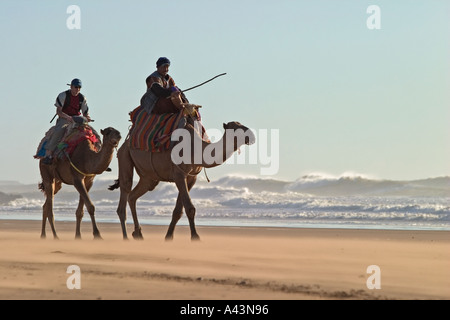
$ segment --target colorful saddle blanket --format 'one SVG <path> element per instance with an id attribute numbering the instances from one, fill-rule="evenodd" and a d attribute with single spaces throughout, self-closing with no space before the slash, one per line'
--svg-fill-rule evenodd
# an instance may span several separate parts
<path id="1" fill-rule="evenodd" d="M 46 152 L 45 147 L 47 143 L 54 131 L 55 127 L 53 126 L 47 131 L 42 139 L 39 144 L 35 155 L 34 156 L 35 159 L 41 159 L 45 157 Z"/>
<path id="2" fill-rule="evenodd" d="M 72 128 L 68 127 L 68 131 L 65 135 L 63 139 L 58 145 L 57 147 L 59 151 L 56 152 L 59 158 L 62 158 L 64 154 L 62 151 L 64 150 L 70 156 L 73 152 L 79 143 L 85 140 L 89 140 L 94 151 L 98 152 L 101 148 L 101 142 L 100 137 L 96 131 L 91 127 L 86 124 L 84 125 L 79 125 Z M 41 141 L 37 149 L 36 156 L 35 154 L 33 158 L 40 159 L 45 157 L 45 147 L 48 141 L 53 133 L 55 127 L 51 127 L 46 133 L 44 137 Z"/>
<path id="3" fill-rule="evenodd" d="M 85 124 L 76 126 L 66 134 L 62 141 L 57 146 L 59 150 L 63 150 L 70 156 L 73 152 L 79 143 L 86 140 L 90 141 L 92 149 L 98 153 L 101 148 L 101 143 L 100 138 L 98 134 L 91 126 Z"/>
<path id="4" fill-rule="evenodd" d="M 148 113 L 144 108 L 138 107 L 131 112 L 130 113 L 130 117 L 133 124 L 130 130 L 130 144 L 131 148 L 136 149 L 154 152 L 160 152 L 169 149 L 171 141 L 171 134 L 178 128 L 183 117 L 183 113 L 181 112 L 177 113 L 157 114 Z"/>

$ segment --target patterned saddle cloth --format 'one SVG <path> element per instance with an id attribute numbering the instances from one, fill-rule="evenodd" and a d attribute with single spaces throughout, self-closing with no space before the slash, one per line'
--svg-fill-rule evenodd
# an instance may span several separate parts
<path id="1" fill-rule="evenodd" d="M 130 130 L 130 145 L 133 149 L 146 150 L 144 151 L 159 152 L 169 149 L 171 141 L 171 135 L 179 126 L 183 127 L 184 121 L 182 112 L 177 113 L 157 114 L 148 113 L 144 108 L 138 107 L 131 112 L 130 113 L 130 119 L 133 124 Z"/>
<path id="2" fill-rule="evenodd" d="M 94 151 L 99 152 L 102 146 L 101 142 L 100 137 L 96 131 L 92 127 L 87 124 L 77 125 L 67 132 L 62 141 L 57 146 L 58 150 L 63 150 L 70 156 L 80 142 L 87 140 L 91 143 L 90 144 Z"/>
<path id="3" fill-rule="evenodd" d="M 63 158 L 64 154 L 63 150 L 70 156 L 73 152 L 79 143 L 86 140 L 90 141 L 92 147 L 94 151 L 98 152 L 102 148 L 101 139 L 97 132 L 92 127 L 87 124 L 80 124 L 82 125 L 67 126 L 65 135 L 61 142 L 57 146 L 58 150 L 56 153 L 59 158 Z M 51 127 L 46 133 L 44 137 L 41 141 L 34 156 L 35 159 L 40 159 L 45 157 L 45 147 L 53 133 L 55 127 Z"/>
<path id="4" fill-rule="evenodd" d="M 157 114 L 149 113 L 143 108 L 139 106 L 130 113 L 130 119 L 133 124 L 129 134 L 130 147 L 134 149 L 143 150 L 153 152 L 159 152 L 170 149 L 171 145 L 171 136 L 174 131 L 179 128 L 184 128 L 186 121 L 183 111 L 177 113 Z M 201 126 L 202 136 L 203 139 L 208 142 L 210 141 L 203 126 Z M 200 114 L 197 112 L 196 117 L 200 124 L 201 119 Z"/>

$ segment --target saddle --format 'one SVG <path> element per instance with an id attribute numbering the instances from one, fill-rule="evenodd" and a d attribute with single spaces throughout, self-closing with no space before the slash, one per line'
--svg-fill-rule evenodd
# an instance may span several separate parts
<path id="1" fill-rule="evenodd" d="M 182 112 L 175 113 L 157 114 L 149 113 L 143 108 L 139 106 L 129 113 L 131 122 L 133 123 L 129 133 L 130 138 L 129 140 L 131 148 L 145 151 L 158 152 L 169 149 L 171 141 L 170 136 L 176 129 L 184 127 L 185 123 Z"/>
<path id="2" fill-rule="evenodd" d="M 87 140 L 90 142 L 92 148 L 95 152 L 99 152 L 102 146 L 100 137 L 96 131 L 91 126 L 86 123 L 78 124 L 75 123 L 74 125 L 68 127 L 66 133 L 64 137 L 57 147 L 60 151 L 59 155 L 63 151 L 70 156 L 78 145 L 80 142 Z"/>
<path id="3" fill-rule="evenodd" d="M 183 110 L 176 113 L 168 113 L 160 114 L 148 113 L 145 108 L 139 106 L 129 113 L 131 122 L 133 123 L 129 133 L 129 142 L 131 148 L 141 150 L 153 152 L 159 152 L 170 149 L 171 145 L 171 134 L 177 129 L 185 127 L 187 122 L 186 117 L 194 117 L 198 121 L 202 120 L 198 111 L 201 106 L 190 104 L 183 104 L 184 106 Z M 202 136 L 207 142 L 209 140 L 206 134 L 206 130 L 202 127 Z"/>
<path id="4" fill-rule="evenodd" d="M 81 121 L 75 120 L 74 124 L 64 126 L 66 131 L 61 142 L 57 146 L 56 156 L 62 159 L 65 153 L 70 156 L 73 152 L 78 144 L 86 140 L 90 141 L 92 147 L 94 151 L 98 152 L 102 148 L 101 139 L 98 133 L 91 126 L 86 123 Z M 47 131 L 42 139 L 39 144 L 35 155 L 34 156 L 35 159 L 40 159 L 45 157 L 45 146 L 47 142 L 48 142 L 54 131 L 55 125 Z"/>

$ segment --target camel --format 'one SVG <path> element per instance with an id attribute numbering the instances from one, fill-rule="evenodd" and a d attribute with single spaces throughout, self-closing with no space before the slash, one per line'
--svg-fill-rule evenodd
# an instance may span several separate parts
<path id="1" fill-rule="evenodd" d="M 70 161 L 67 159 L 55 159 L 52 165 L 43 164 L 41 159 L 39 164 L 42 181 L 38 187 L 45 193 L 46 199 L 43 208 L 42 230 L 41 235 L 42 240 L 46 238 L 46 233 L 45 229 L 47 218 L 51 227 L 54 239 L 58 239 L 54 224 L 53 204 L 54 200 L 54 196 L 61 188 L 63 183 L 74 186 L 79 193 L 79 203 L 76 212 L 76 226 L 75 239 L 81 239 L 81 234 L 80 229 L 82 218 L 84 214 L 83 207 L 85 205 L 90 215 L 93 228 L 94 239 L 102 239 L 95 220 L 95 208 L 88 194 L 96 175 L 100 174 L 107 170 L 112 159 L 114 150 L 118 145 L 121 138 L 120 132 L 111 127 L 101 130 L 103 137 L 101 150 L 97 152 L 93 149 L 89 141 L 85 140 L 78 144 L 70 157 Z"/>
<path id="2" fill-rule="evenodd" d="M 175 144 L 171 149 L 160 152 L 152 152 L 130 148 L 129 139 L 125 140 L 118 152 L 119 177 L 115 184 L 109 187 L 110 191 L 120 187 L 120 198 L 117 211 L 121 224 L 124 240 L 128 240 L 126 226 L 126 205 L 129 204 L 134 222 L 134 231 L 132 235 L 134 239 L 139 240 L 143 238 L 137 216 L 136 203 L 138 199 L 148 191 L 154 190 L 160 181 L 169 182 L 174 182 L 179 192 L 165 240 L 172 240 L 175 227 L 182 215 L 184 206 L 189 223 L 192 241 L 201 239 L 196 231 L 194 219 L 196 211 L 190 197 L 189 192 L 196 182 L 197 176 L 203 168 L 211 168 L 221 165 L 240 147 L 245 144 L 250 145 L 256 141 L 253 132 L 238 122 L 231 122 L 222 125 L 226 132 L 219 141 L 212 143 L 204 141 L 189 119 L 186 129 L 191 138 L 190 154 L 183 154 L 191 160 L 178 164 L 174 163 L 172 155 L 179 144 Z M 205 150 L 214 150 L 215 156 L 219 161 L 206 161 L 202 155 Z M 132 189 L 134 168 L 139 176 L 139 180 L 136 186 Z M 227 133 L 233 133 L 240 129 L 242 138 Z M 195 161 L 199 155 L 201 149 L 201 161 Z M 179 150 L 180 155 L 186 150 Z"/>

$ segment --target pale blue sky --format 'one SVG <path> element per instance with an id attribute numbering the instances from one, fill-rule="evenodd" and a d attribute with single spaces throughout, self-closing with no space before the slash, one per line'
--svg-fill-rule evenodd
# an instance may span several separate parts
<path id="1" fill-rule="evenodd" d="M 128 127 L 128 112 L 137 106 L 145 88 L 145 78 L 154 71 L 157 57 L 168 56 L 172 62 L 170 73 L 180 88 L 194 86 L 224 71 L 227 75 L 186 94 L 191 102 L 203 105 L 202 114 L 206 128 L 221 128 L 222 122 L 237 120 L 256 130 L 279 129 L 279 171 L 272 178 L 291 180 L 312 172 L 340 175 L 345 172 L 355 172 L 382 179 L 408 180 L 450 175 L 450 93 L 450 4 L 449 0 L 417 1 L 285 1 L 105 1 L 43 1 L 1 0 L 0 5 L 0 66 L 2 161 L 0 180 L 15 180 L 25 183 L 39 182 L 38 162 L 31 158 L 55 111 L 54 99 L 75 76 L 82 80 L 96 130 L 112 125 L 126 136 Z M 207 171 L 211 179 L 216 179 L 226 174 L 260 175 L 261 164 L 251 165 L 229 165 Z M 73 3 L 81 8 L 81 30 L 68 30 L 66 8 Z M 366 25 L 368 6 L 374 4 L 381 8 L 381 30 L 369 30 Z M 111 180 L 118 174 L 115 158 L 112 166 Z"/>

